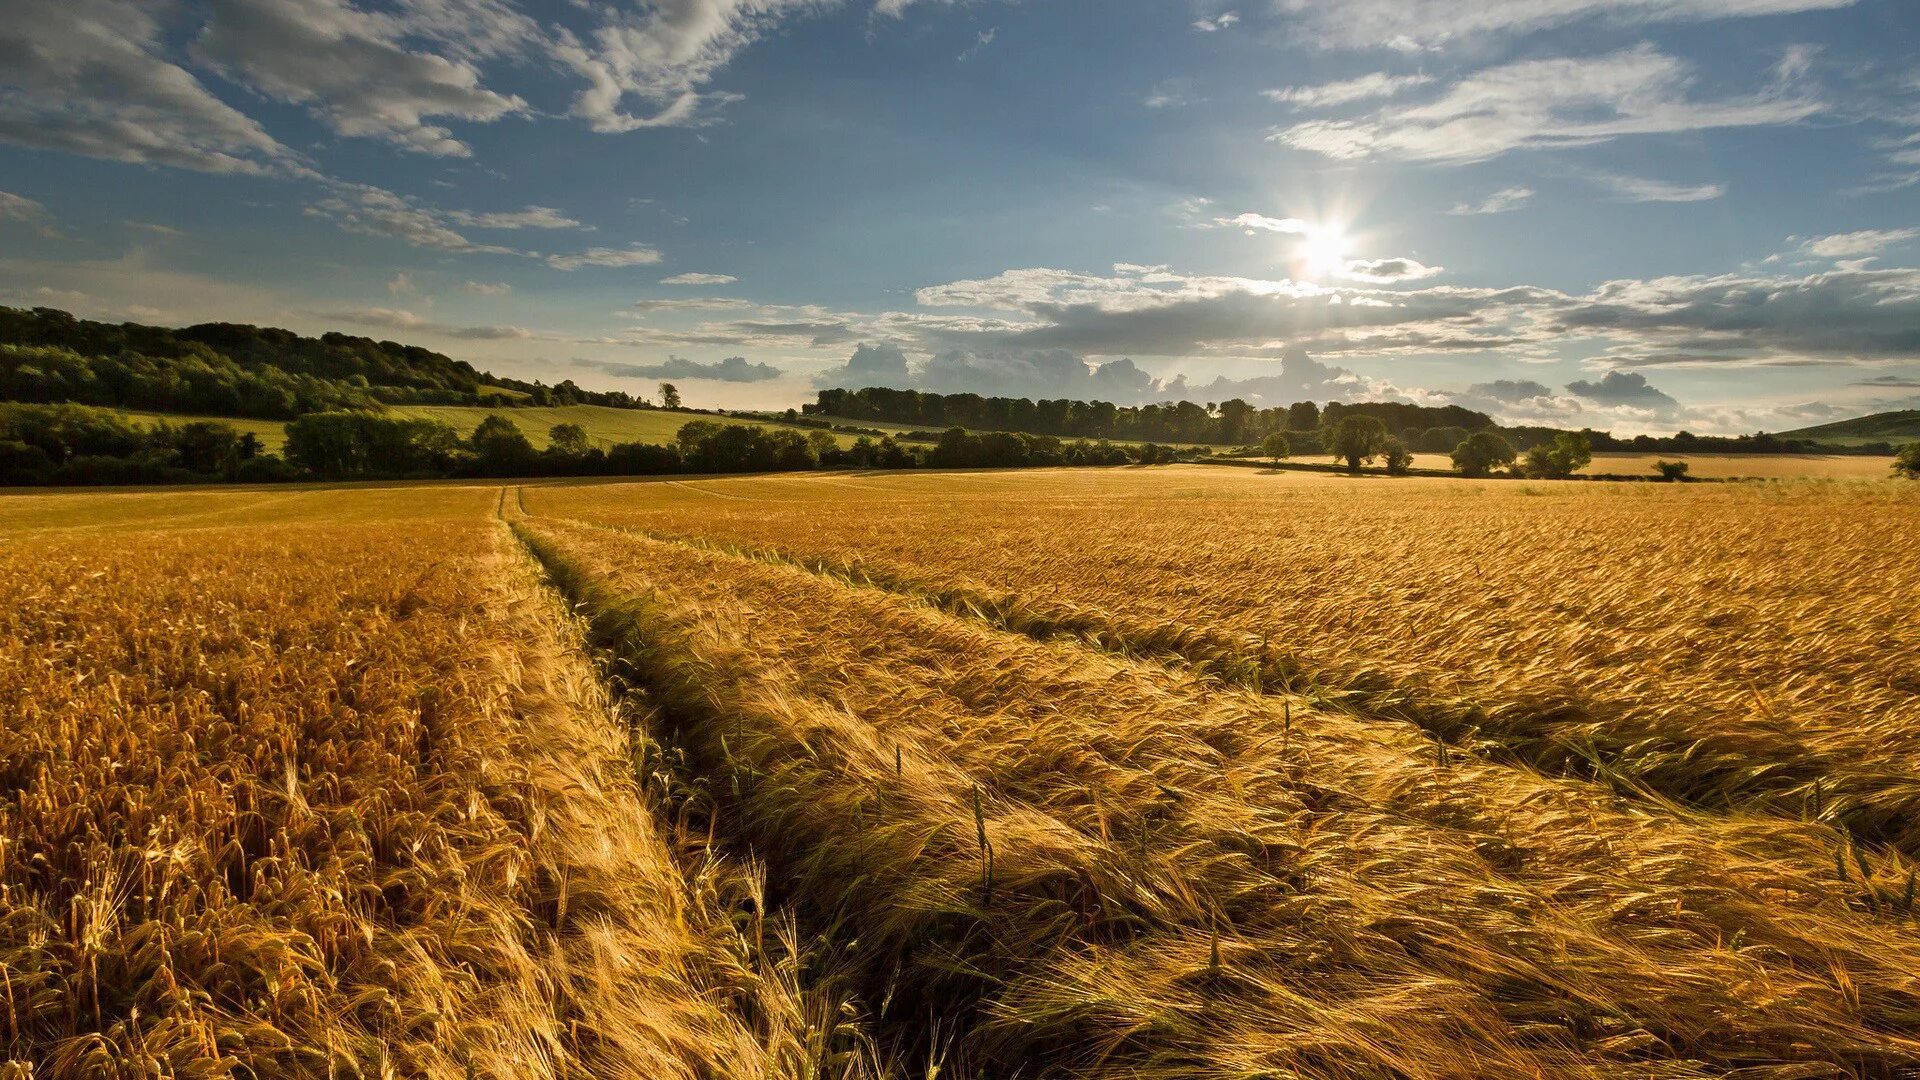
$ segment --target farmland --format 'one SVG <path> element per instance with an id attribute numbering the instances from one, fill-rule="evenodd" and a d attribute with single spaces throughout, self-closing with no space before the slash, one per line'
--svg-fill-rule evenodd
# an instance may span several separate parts
<path id="1" fill-rule="evenodd" d="M 1913 665 L 1920 486 L 1881 478 L 1683 485 L 1362 478 L 1179 466 L 993 473 L 828 473 L 633 483 L 320 487 L 16 495 L 0 500 L 0 701 L 15 720 L 0 731 L 0 1075 L 305 1075 L 691 1077 L 1717 1077 L 1910 1076 L 1920 1072 L 1920 686 Z"/>
<path id="2" fill-rule="evenodd" d="M 629 442 L 672 444 L 680 428 L 692 419 L 780 428 L 792 427 L 776 422 L 702 414 L 583 405 L 542 407 L 524 406 L 494 409 L 478 406 L 397 405 L 387 407 L 387 415 L 444 422 L 464 437 L 490 415 L 499 415 L 513 422 L 537 448 L 545 448 L 551 428 L 560 424 L 576 424 L 585 431 L 590 444 L 602 447 Z M 285 424 L 279 421 L 209 416 L 186 416 L 134 410 L 119 410 L 130 420 L 146 428 L 160 422 L 207 420 L 227 424 L 258 437 L 267 451 L 278 452 L 285 443 Z M 852 437 L 840 436 L 842 444 L 852 443 Z"/>

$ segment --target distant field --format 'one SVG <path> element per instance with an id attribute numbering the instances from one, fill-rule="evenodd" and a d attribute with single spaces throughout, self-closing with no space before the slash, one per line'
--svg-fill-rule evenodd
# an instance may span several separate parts
<path id="1" fill-rule="evenodd" d="M 607 1080 L 1040 1080 L 1481 1080 L 1770 1080 L 1920 1076 L 1920 685 L 1913 676 L 1920 483 L 1887 479 L 1755 484 L 1522 483 L 1174 466 L 992 472 L 873 472 L 493 485 L 478 482 L 0 494 L 0 982 L 0 1077 L 211 1076 L 603 1077 Z"/>
<path id="2" fill-rule="evenodd" d="M 252 432 L 269 451 L 277 452 L 285 442 L 284 422 L 277 420 L 212 416 L 170 414 L 136 410 L 116 410 L 136 424 L 143 427 L 151 427 L 161 422 L 176 424 L 201 420 L 224 424 L 243 432 Z"/>
<path id="3" fill-rule="evenodd" d="M 463 435 L 470 433 L 486 416 L 497 413 L 512 421 L 538 448 L 547 446 L 549 429 L 561 423 L 575 423 L 585 429 L 592 444 L 603 447 L 622 442 L 672 443 L 681 427 L 692 420 L 706 420 L 720 423 L 811 430 L 773 422 L 734 417 L 649 410 L 631 410 L 589 405 L 558 407 L 517 407 L 497 409 L 473 406 L 390 405 L 389 414 L 445 421 Z M 213 420 L 256 434 L 270 450 L 277 451 L 285 442 L 284 425 L 281 421 L 204 416 L 183 416 L 121 409 L 131 419 L 146 426 L 165 421 Z M 842 445 L 850 445 L 855 437 L 835 435 Z"/>
<path id="4" fill-rule="evenodd" d="M 464 434 L 473 430 L 485 416 L 497 413 L 514 422 L 538 448 L 546 446 L 549 429 L 561 423 L 575 423 L 585 429 L 592 444 L 603 447 L 617 443 L 636 442 L 663 444 L 674 442 L 680 428 L 691 421 L 702 420 L 725 424 L 740 424 L 807 431 L 790 425 L 734 417 L 650 410 L 630 410 L 588 405 L 560 407 L 519 407 L 504 409 L 452 406 L 390 406 L 392 413 L 444 421 Z M 851 445 L 852 437 L 837 436 L 843 445 Z"/>

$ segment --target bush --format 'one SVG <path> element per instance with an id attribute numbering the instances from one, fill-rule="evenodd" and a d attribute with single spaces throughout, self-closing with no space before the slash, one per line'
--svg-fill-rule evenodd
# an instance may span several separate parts
<path id="1" fill-rule="evenodd" d="M 1896 474 L 1911 479 L 1920 479 L 1920 441 L 1904 445 L 1898 452 L 1893 463 L 1893 469 Z"/>
<path id="2" fill-rule="evenodd" d="M 262 454 L 241 461 L 232 478 L 241 483 L 281 483 L 302 479 L 304 475 L 300 469 L 278 455 Z"/>
<path id="3" fill-rule="evenodd" d="M 1653 467 L 1663 480 L 1670 482 L 1681 482 L 1687 479 L 1689 468 L 1689 463 L 1682 461 L 1657 460 Z"/>
<path id="4" fill-rule="evenodd" d="M 641 443 L 626 443 L 613 446 L 606 452 L 606 470 L 613 475 L 659 475 L 679 472 L 682 466 L 681 455 L 675 447 Z"/>
<path id="5" fill-rule="evenodd" d="M 1385 441 L 1382 452 L 1387 472 L 1391 475 L 1407 475 L 1413 466 L 1413 455 L 1399 438 L 1389 436 Z"/>

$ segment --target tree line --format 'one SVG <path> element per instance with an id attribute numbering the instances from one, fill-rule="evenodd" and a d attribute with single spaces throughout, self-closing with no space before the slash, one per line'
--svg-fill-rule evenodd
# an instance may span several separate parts
<path id="1" fill-rule="evenodd" d="M 875 388 L 821 390 L 798 419 L 838 418 L 943 428 L 952 424 L 975 429 L 1037 432 L 1069 437 L 1167 441 L 1183 444 L 1258 446 L 1270 435 L 1282 434 L 1296 453 L 1319 453 L 1320 434 L 1349 414 L 1373 417 L 1412 452 L 1449 453 L 1472 433 L 1493 432 L 1521 451 L 1554 444 L 1564 429 L 1535 426 L 1498 426 L 1489 414 L 1455 405 L 1427 406 L 1398 402 L 1299 402 L 1262 409 L 1239 399 L 1201 405 L 1189 401 L 1122 407 L 1111 402 L 997 397 Z M 1597 452 L 1756 454 L 1807 453 L 1887 455 L 1896 449 L 1889 443 L 1844 446 L 1762 433 L 1729 437 L 1697 435 L 1683 430 L 1671 436 L 1617 437 L 1606 431 L 1580 430 Z"/>
<path id="2" fill-rule="evenodd" d="M 695 420 L 682 426 L 671 444 L 626 443 L 596 448 L 580 425 L 565 423 L 550 428 L 546 447 L 538 448 L 508 415 L 491 414 L 466 436 L 444 422 L 349 410 L 305 414 L 288 423 L 281 453 L 270 453 L 257 437 L 216 421 L 164 422 L 145 428 L 110 410 L 71 404 L 0 404 L 0 485 L 46 485 L 561 476 L 610 476 L 797 471 L 824 468 L 992 468 L 1161 464 L 1179 458 L 1172 446 L 1135 446 L 1016 433 L 974 433 L 952 428 L 930 447 L 863 435 L 847 446 L 831 433 Z"/>
<path id="3" fill-rule="evenodd" d="M 1334 402 L 1324 408 L 1310 401 L 1262 409 L 1239 399 L 1202 405 L 1187 401 L 1127 407 L 1100 401 L 991 397 L 968 393 L 944 394 L 882 388 L 824 389 L 803 410 L 808 415 L 915 425 L 1026 432 L 1076 438 L 1160 441 L 1183 444 L 1254 445 L 1273 432 L 1313 434 L 1327 420 L 1351 412 L 1374 416 L 1395 432 L 1439 426 L 1481 428 L 1494 426 L 1489 415 L 1458 406 L 1423 406 L 1393 402 L 1351 404 Z"/>

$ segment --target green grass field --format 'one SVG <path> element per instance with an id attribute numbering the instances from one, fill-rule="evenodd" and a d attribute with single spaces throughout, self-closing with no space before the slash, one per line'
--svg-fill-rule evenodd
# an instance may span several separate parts
<path id="1" fill-rule="evenodd" d="M 464 435 L 470 433 L 488 414 L 499 413 L 514 422 L 538 448 L 547 445 L 549 429 L 562 423 L 580 424 L 593 444 L 604 448 L 617 443 L 638 442 L 664 444 L 673 442 L 681 427 L 694 420 L 785 428 L 793 425 L 745 418 L 652 410 L 631 410 L 589 405 L 499 408 L 459 406 L 410 405 L 389 407 L 390 414 L 445 422 Z M 260 419 L 178 415 L 132 410 L 121 410 L 132 422 L 149 427 L 161 421 L 176 423 L 203 420 L 225 423 L 241 431 L 252 431 L 271 450 L 277 452 L 286 441 L 283 422 Z M 836 435 L 843 445 L 851 445 L 854 436 Z"/>

